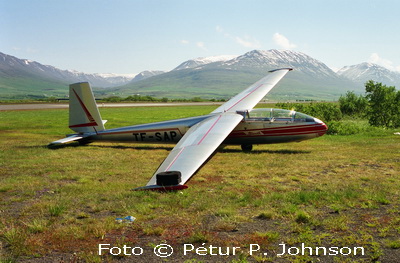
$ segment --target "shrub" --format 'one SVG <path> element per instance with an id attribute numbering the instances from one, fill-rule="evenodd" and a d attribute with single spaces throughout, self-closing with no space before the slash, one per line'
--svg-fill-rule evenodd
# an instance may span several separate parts
<path id="1" fill-rule="evenodd" d="M 342 114 L 337 104 L 331 103 L 312 103 L 308 104 L 292 103 L 278 103 L 275 105 L 279 108 L 294 110 L 300 112 L 307 114 L 322 120 L 323 122 L 337 121 L 342 119 Z"/>
<path id="2" fill-rule="evenodd" d="M 396 91 L 394 87 L 390 86 L 382 85 L 382 83 L 376 83 L 371 80 L 365 84 L 367 96 L 365 97 L 368 99 L 369 107 L 368 116 L 370 125 L 372 126 L 390 128 L 395 128 L 400 127 L 400 91 Z"/>
<path id="3" fill-rule="evenodd" d="M 354 123 L 349 122 L 335 121 L 330 121 L 332 122 L 327 123 L 328 129 L 327 134 L 334 135 L 351 135 L 359 133 L 362 131 L 362 127 Z"/>
<path id="4" fill-rule="evenodd" d="M 362 117 L 366 115 L 367 110 L 368 106 L 368 102 L 367 98 L 361 95 L 357 96 L 354 92 L 350 91 L 348 91 L 345 96 L 342 96 L 339 98 L 340 110 L 343 114 L 351 116 Z"/>

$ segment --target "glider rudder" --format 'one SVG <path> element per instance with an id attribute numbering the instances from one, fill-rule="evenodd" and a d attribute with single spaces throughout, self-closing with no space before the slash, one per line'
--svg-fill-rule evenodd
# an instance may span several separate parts
<path id="1" fill-rule="evenodd" d="M 104 130 L 104 123 L 106 122 L 101 119 L 100 113 L 96 104 L 94 96 L 91 88 L 88 82 L 81 82 L 79 83 L 71 84 L 69 87 L 69 127 L 74 131 L 79 133 L 92 132 L 96 132 Z"/>

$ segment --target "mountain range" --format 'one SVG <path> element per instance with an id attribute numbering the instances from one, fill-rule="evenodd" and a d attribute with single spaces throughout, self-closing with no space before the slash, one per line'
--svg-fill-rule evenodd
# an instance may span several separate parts
<path id="1" fill-rule="evenodd" d="M 346 66 L 339 70 L 337 74 L 343 77 L 345 77 L 357 83 L 363 84 L 369 80 L 374 80 L 380 82 L 384 84 L 393 86 L 400 87 L 400 73 L 398 72 L 391 71 L 381 66 L 374 64 L 365 62 L 357 65 Z"/>
<path id="2" fill-rule="evenodd" d="M 147 70 L 135 75 L 99 74 L 87 74 L 75 71 L 58 69 L 54 67 L 0 53 L 0 99 L 53 96 L 66 97 L 68 93 L 68 84 L 76 82 L 89 81 L 94 88 L 96 97 L 115 95 L 123 97 L 135 94 L 174 98 L 186 98 L 199 97 L 211 99 L 229 98 L 264 76 L 268 70 L 285 67 L 291 67 L 295 69 L 283 79 L 268 95 L 268 99 L 279 100 L 334 100 L 349 90 L 359 93 L 364 93 L 364 83 L 371 79 L 387 85 L 400 86 L 400 73 L 391 71 L 376 64 L 366 63 L 344 67 L 336 73 L 323 63 L 303 53 L 286 50 L 254 50 L 239 56 L 218 56 L 193 59 L 183 62 L 172 70 L 167 72 Z"/>

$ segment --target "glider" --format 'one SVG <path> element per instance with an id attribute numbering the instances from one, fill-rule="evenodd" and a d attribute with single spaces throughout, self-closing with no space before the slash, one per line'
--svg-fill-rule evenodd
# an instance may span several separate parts
<path id="1" fill-rule="evenodd" d="M 76 132 L 62 139 L 53 142 L 48 145 L 53 146 L 75 141 L 85 144 L 95 141 L 118 141 L 144 143 L 176 143 L 176 145 L 154 174 L 146 186 L 133 189 L 136 190 L 177 190 L 187 188 L 186 183 L 212 155 L 219 146 L 228 144 L 241 145 L 244 151 L 251 151 L 253 144 L 261 144 L 300 141 L 321 136 L 326 133 L 327 127 L 322 121 L 302 113 L 283 109 L 252 109 L 292 68 L 283 68 L 270 71 L 266 76 L 229 100 L 208 115 L 125 127 L 110 129 L 104 129 L 105 120 L 102 120 L 91 89 L 89 83 L 85 82 L 70 85 L 69 116 L 69 128 Z"/>

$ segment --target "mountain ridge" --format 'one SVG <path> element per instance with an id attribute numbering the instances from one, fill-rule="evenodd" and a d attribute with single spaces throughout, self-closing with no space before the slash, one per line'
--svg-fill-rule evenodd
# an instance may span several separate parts
<path id="1" fill-rule="evenodd" d="M 359 64 L 348 66 L 342 68 L 336 73 L 339 75 L 347 78 L 355 82 L 360 83 L 364 83 L 370 80 L 376 80 L 385 84 L 385 85 L 389 85 L 393 86 L 400 87 L 400 72 L 391 71 L 388 69 L 379 65 L 372 63 L 364 62 Z"/>
<path id="2" fill-rule="evenodd" d="M 268 70 L 285 67 L 291 67 L 295 70 L 282 80 L 278 87 L 272 90 L 269 97 L 277 99 L 336 99 L 348 90 L 353 90 L 359 93 L 364 91 L 365 78 L 373 77 L 375 81 L 382 82 L 381 79 L 387 82 L 400 83 L 400 73 L 394 72 L 377 65 L 365 63 L 344 67 L 336 73 L 322 62 L 309 56 L 304 53 L 295 51 L 270 49 L 272 50 L 253 50 L 237 56 L 232 55 L 205 57 L 187 60 L 168 72 L 147 70 L 140 73 L 128 76 L 120 76 L 116 74 L 87 74 L 71 70 L 62 70 L 30 60 L 17 58 L 0 52 L 0 87 L 3 91 L 0 96 L 4 98 L 21 97 L 28 94 L 36 94 L 36 96 L 67 96 L 67 84 L 75 82 L 89 81 L 94 88 L 96 96 L 107 96 L 111 94 L 123 97 L 134 94 L 150 95 L 158 97 L 181 98 L 197 97 L 210 98 L 228 98 L 265 75 Z M 106 83 L 98 83 L 107 79 Z"/>
<path id="3" fill-rule="evenodd" d="M 234 55 L 222 55 L 220 56 L 201 57 L 197 58 L 188 60 L 182 63 L 172 70 L 172 71 L 176 70 L 180 70 L 185 69 L 195 68 L 199 66 L 208 64 L 216 62 L 224 61 L 232 59 L 238 56 Z"/>
<path id="4" fill-rule="evenodd" d="M 50 65 L 44 65 L 38 62 L 26 59 L 21 59 L 0 52 L 0 61 L 2 62 L 0 65 L 0 76 L 19 76 L 24 73 L 29 76 L 36 75 L 45 78 L 57 80 L 64 82 L 69 82 L 73 81 L 77 82 L 82 81 L 88 81 L 92 83 L 92 85 L 100 87 L 108 87 L 121 85 L 130 81 L 133 77 L 109 73 L 104 74 L 89 74 L 73 70 L 62 70 Z"/>
<path id="5" fill-rule="evenodd" d="M 351 81 L 340 77 L 323 63 L 301 52 L 272 50 L 265 51 L 261 50 L 253 50 L 227 60 L 222 60 L 204 64 L 190 64 L 190 68 L 183 68 L 165 73 L 136 83 L 110 89 L 113 93 L 123 97 L 132 93 L 162 97 L 178 97 L 184 94 L 188 97 L 227 98 L 237 93 L 263 76 L 271 69 L 291 67 L 295 69 L 280 82 L 279 86 L 271 91 L 269 97 L 273 99 L 334 99 L 345 93 L 349 89 L 356 89 Z M 349 87 L 345 90 L 336 87 Z M 181 64 L 186 66 L 185 62 Z"/>

